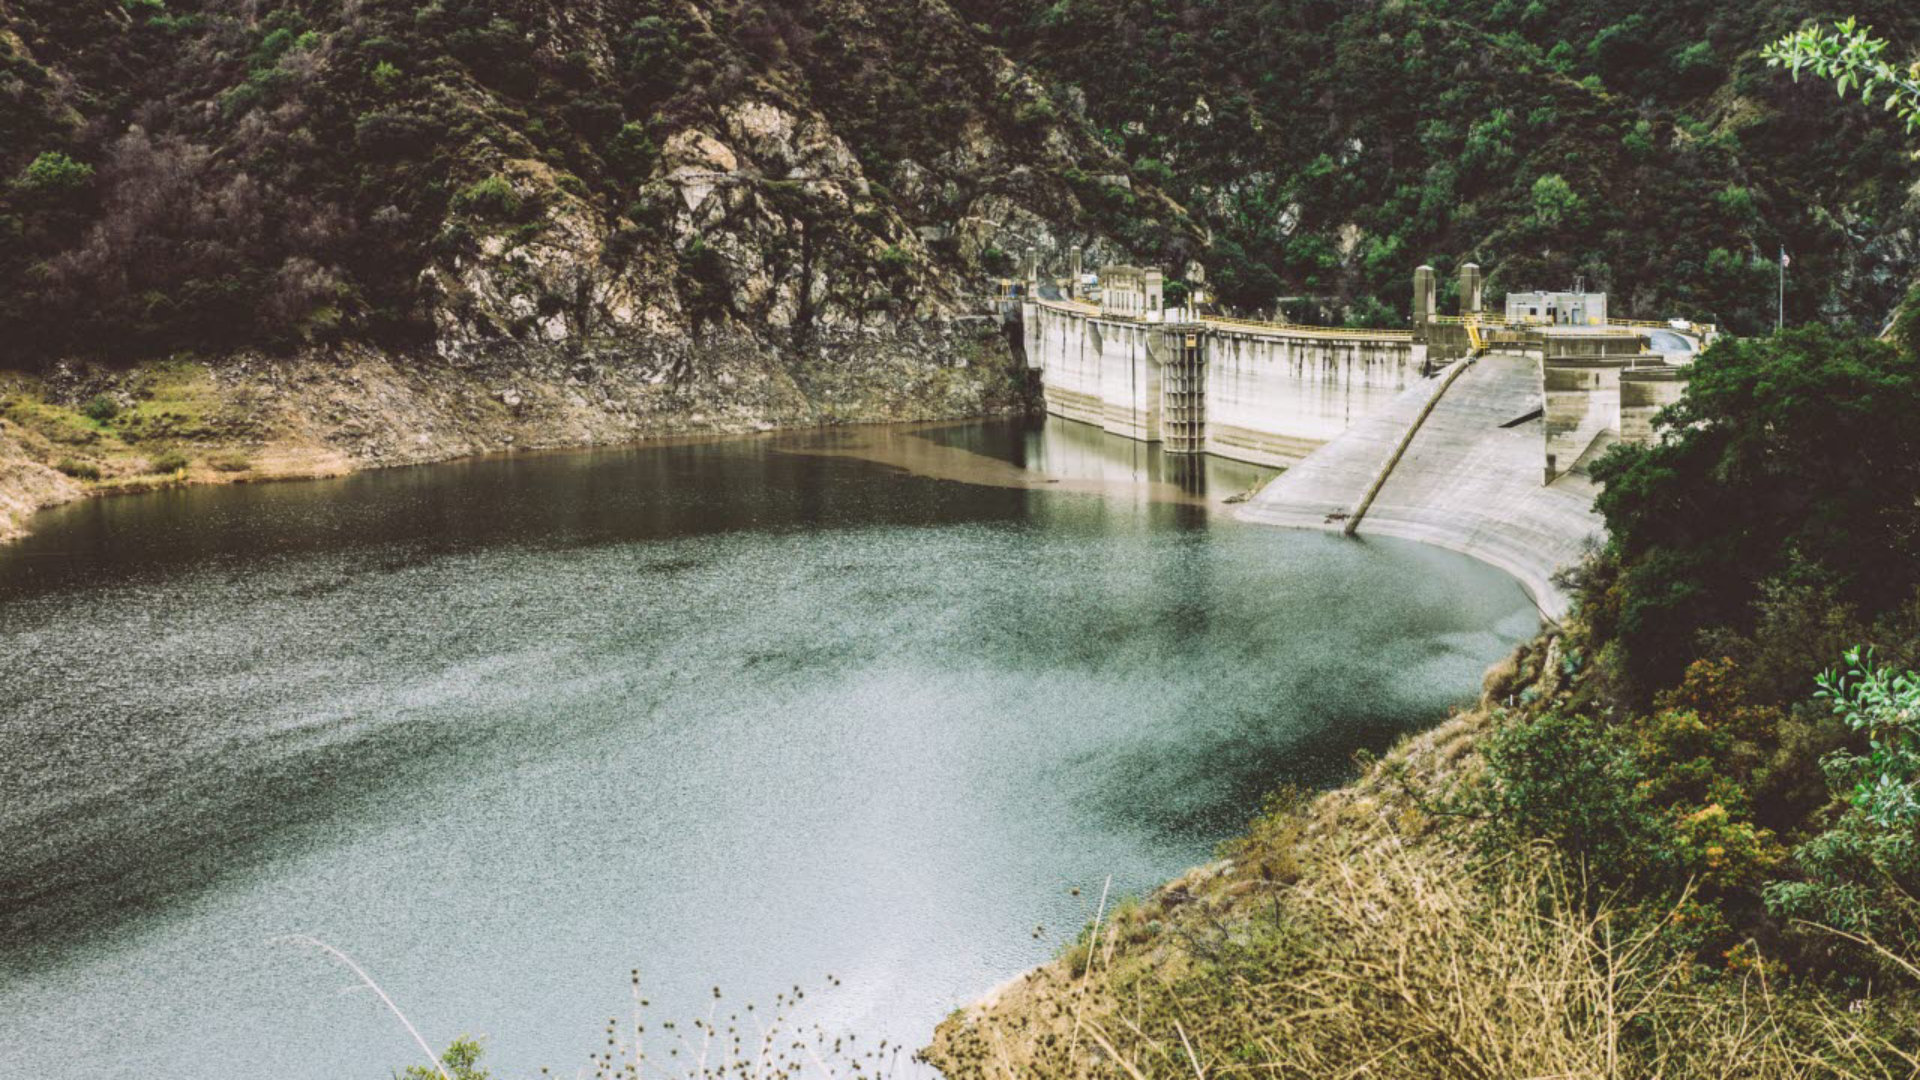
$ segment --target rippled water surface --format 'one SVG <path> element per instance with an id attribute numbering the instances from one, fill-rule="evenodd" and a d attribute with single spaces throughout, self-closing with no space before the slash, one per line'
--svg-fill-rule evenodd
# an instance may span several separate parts
<path id="1" fill-rule="evenodd" d="M 1480 671 L 1535 625 L 1525 594 L 1497 571 L 1435 549 L 1235 525 L 1216 499 L 1255 478 L 1218 461 L 1175 469 L 1136 446 L 1058 422 L 981 424 L 518 457 L 305 483 L 171 492 L 84 503 L 42 516 L 33 537 L 0 555 L 0 1077 L 378 1079 L 418 1058 L 404 1031 L 337 964 L 275 937 L 312 933 L 361 960 L 433 1042 L 484 1034 L 496 1076 L 573 1073 L 598 1048 L 638 966 L 657 1018 L 704 1016 L 717 983 L 736 1001 L 838 976 L 839 988 L 810 994 L 805 1019 L 917 1045 L 947 1010 L 1044 957 L 1089 913 L 1068 889 L 1139 891 L 1207 857 L 1274 785 L 1338 782 L 1355 748 L 1381 746 L 1474 692 Z"/>

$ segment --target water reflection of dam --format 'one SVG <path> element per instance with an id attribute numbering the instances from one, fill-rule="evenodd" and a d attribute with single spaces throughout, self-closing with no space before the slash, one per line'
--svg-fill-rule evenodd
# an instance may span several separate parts
<path id="1" fill-rule="evenodd" d="M 1273 476 L 1278 470 L 1207 454 L 1166 454 L 1159 443 L 1148 443 L 1064 417 L 1049 416 L 1025 430 L 1024 462 L 1027 468 L 1059 479 L 1172 486 L 1192 496 L 1217 500 L 1252 490 Z"/>

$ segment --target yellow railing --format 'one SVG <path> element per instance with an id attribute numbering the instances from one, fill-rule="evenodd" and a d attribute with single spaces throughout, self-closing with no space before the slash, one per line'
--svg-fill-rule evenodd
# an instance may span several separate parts
<path id="1" fill-rule="evenodd" d="M 1292 323 L 1282 323 L 1217 316 L 1205 316 L 1200 321 L 1206 324 L 1275 334 L 1383 340 L 1412 340 L 1412 331 L 1362 329 L 1345 327 L 1331 327 Z"/>
<path id="2" fill-rule="evenodd" d="M 1457 316 L 1437 315 L 1430 317 L 1433 323 L 1444 325 L 1478 325 L 1482 327 L 1549 327 L 1557 325 L 1578 326 L 1584 328 L 1611 331 L 1622 334 L 1630 333 L 1635 329 L 1663 329 L 1710 338 L 1717 333 L 1717 325 L 1686 322 L 1678 328 L 1669 321 L 1614 319 L 1591 320 L 1583 324 L 1560 324 L 1544 316 L 1520 316 L 1512 319 L 1484 314 L 1471 316 Z"/>
<path id="3" fill-rule="evenodd" d="M 1221 316 L 1202 316 L 1195 320 L 1199 323 L 1233 329 L 1281 335 L 1404 341 L 1413 339 L 1412 331 L 1362 329 L 1244 319 Z M 1037 305 L 1061 311 L 1119 321 L 1140 322 L 1148 321 L 1138 314 L 1113 312 L 1091 303 L 1072 300 L 1050 300 L 1034 298 Z"/>
<path id="4" fill-rule="evenodd" d="M 1669 321 L 1658 321 L 1609 319 L 1607 325 L 1614 326 L 1661 329 L 1703 337 L 1710 337 L 1717 334 L 1717 326 L 1713 324 L 1702 324 L 1684 320 L 1682 326 L 1676 327 Z"/>
<path id="5" fill-rule="evenodd" d="M 1034 302 L 1040 306 L 1087 315 L 1101 315 L 1102 311 L 1098 306 L 1079 301 L 1069 300 L 1051 300 L 1035 298 Z"/>

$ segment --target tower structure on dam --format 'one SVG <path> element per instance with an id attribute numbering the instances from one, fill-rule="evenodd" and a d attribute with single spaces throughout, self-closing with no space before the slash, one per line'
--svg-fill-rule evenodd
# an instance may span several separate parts
<path id="1" fill-rule="evenodd" d="M 1469 262 L 1460 266 L 1458 278 L 1458 292 L 1461 312 L 1462 316 L 1473 316 L 1482 314 L 1484 305 L 1484 279 L 1480 268 L 1476 263 Z"/>
<path id="2" fill-rule="evenodd" d="M 1605 322 L 1604 294 L 1521 294 L 1520 309 L 1552 307 L 1553 320 L 1540 316 L 1499 317 L 1486 311 L 1485 277 L 1475 263 L 1457 269 L 1458 315 L 1438 312 L 1438 272 L 1425 264 L 1413 274 L 1409 330 L 1322 327 L 1194 314 L 1194 308 L 1165 308 L 1159 271 L 1107 265 L 1092 279 L 1084 278 L 1079 248 L 1070 252 L 1072 300 L 1048 301 L 1030 291 L 1021 308 L 1027 364 L 1039 371 L 1048 412 L 1131 438 L 1161 443 L 1169 453 L 1205 453 L 1272 466 L 1289 467 L 1400 402 L 1433 393 L 1440 371 L 1491 350 L 1532 358 L 1534 363 L 1502 370 L 1531 373 L 1534 409 L 1503 420 L 1501 426 L 1527 430 L 1539 422 L 1541 475 L 1550 483 L 1622 439 L 1650 439 L 1652 414 L 1678 398 L 1692 352 L 1713 335 L 1712 326 Z M 1097 295 L 1081 288 L 1083 279 L 1101 283 Z"/>

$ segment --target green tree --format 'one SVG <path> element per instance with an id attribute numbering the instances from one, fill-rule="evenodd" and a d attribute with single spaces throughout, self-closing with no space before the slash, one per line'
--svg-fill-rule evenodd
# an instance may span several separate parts
<path id="1" fill-rule="evenodd" d="M 1787 35 L 1765 48 L 1762 53 L 1770 67 L 1784 67 L 1797 79 L 1804 70 L 1833 81 L 1837 92 L 1843 97 L 1854 91 L 1868 104 L 1879 104 L 1902 119 L 1908 131 L 1920 130 L 1920 61 L 1903 70 L 1883 58 L 1889 42 L 1872 37 L 1872 30 L 1851 17 L 1828 28 L 1813 24 Z"/>
<path id="2" fill-rule="evenodd" d="M 476 1040 L 464 1037 L 454 1041 L 440 1058 L 444 1068 L 434 1069 L 419 1065 L 408 1066 L 403 1075 L 406 1080 L 484 1080 L 490 1080 L 490 1073 L 479 1066 L 482 1048 Z"/>
<path id="3" fill-rule="evenodd" d="M 1556 229 L 1573 223 L 1582 206 L 1582 201 L 1569 183 L 1560 174 L 1546 174 L 1537 179 L 1532 188 L 1533 217 L 1538 224 L 1549 229 Z"/>
<path id="4" fill-rule="evenodd" d="M 1697 361 L 1682 399 L 1655 418 L 1660 440 L 1649 446 L 1616 446 L 1592 471 L 1605 488 L 1596 504 L 1608 523 L 1613 573 L 1599 574 L 1583 599 L 1598 636 L 1620 641 L 1631 682 L 1643 693 L 1671 684 L 1694 654 L 1698 633 L 1709 627 L 1747 628 L 1764 581 L 1776 579 L 1827 587 L 1868 618 L 1907 601 L 1920 583 L 1920 562 L 1911 555 L 1920 531 L 1920 375 L 1914 354 L 1887 342 L 1849 337 L 1814 326 L 1763 339 L 1720 341 Z"/>
<path id="5" fill-rule="evenodd" d="M 37 156 L 22 173 L 15 185 L 23 193 L 57 198 L 77 194 L 90 186 L 95 174 L 92 166 L 75 160 L 64 153 L 56 151 L 46 151 Z"/>

